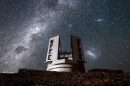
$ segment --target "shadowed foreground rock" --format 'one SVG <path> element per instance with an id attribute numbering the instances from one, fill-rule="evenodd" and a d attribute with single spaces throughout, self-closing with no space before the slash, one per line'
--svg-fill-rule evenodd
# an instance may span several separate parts
<path id="1" fill-rule="evenodd" d="M 85 74 L 76 72 L 74 73 L 69 73 L 51 72 L 36 70 L 32 70 L 21 69 L 18 73 L 10 74 L 0 74 L 0 86 L 130 86 L 130 75 L 128 72 L 127 74 L 121 73 L 115 72 L 117 73 L 109 72 L 103 72 L 89 71 L 89 72 Z"/>

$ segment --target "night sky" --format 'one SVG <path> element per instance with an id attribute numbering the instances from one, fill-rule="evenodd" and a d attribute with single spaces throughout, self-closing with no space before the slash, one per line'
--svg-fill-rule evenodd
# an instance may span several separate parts
<path id="1" fill-rule="evenodd" d="M 46 68 L 45 60 L 46 56 L 49 38 L 57 35 L 61 35 L 61 42 L 62 50 L 65 51 L 70 50 L 70 36 L 73 35 L 79 36 L 81 38 L 84 50 L 84 57 L 87 62 L 86 66 L 86 70 L 96 68 L 106 68 L 117 69 L 130 70 L 130 0 L 0 0 L 0 72 L 17 72 L 19 68 L 25 68 L 32 69 L 45 70 Z"/>

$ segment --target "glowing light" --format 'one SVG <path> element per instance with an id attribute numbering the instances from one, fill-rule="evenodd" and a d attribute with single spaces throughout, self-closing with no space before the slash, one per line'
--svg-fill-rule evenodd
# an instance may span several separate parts
<path id="1" fill-rule="evenodd" d="M 105 21 L 101 18 L 95 20 L 96 22 L 100 22 Z"/>
<path id="2" fill-rule="evenodd" d="M 99 22 L 100 22 L 103 20 L 101 19 L 96 20 Z"/>
<path id="3" fill-rule="evenodd" d="M 88 53 L 88 55 L 95 57 L 95 54 L 93 52 L 89 50 L 87 53 Z"/>
<path id="4" fill-rule="evenodd" d="M 96 53 L 90 50 L 88 50 L 84 53 L 86 54 L 88 58 L 93 59 L 97 59 L 97 57 Z"/>

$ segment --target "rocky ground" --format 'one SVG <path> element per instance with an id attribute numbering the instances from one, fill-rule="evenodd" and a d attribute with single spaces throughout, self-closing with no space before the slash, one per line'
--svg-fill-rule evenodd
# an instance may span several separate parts
<path id="1" fill-rule="evenodd" d="M 1 73 L 0 76 L 0 86 L 130 86 L 130 73 L 120 73 L 114 74 L 116 73 L 97 72 L 79 73 L 80 72 L 67 73 L 51 72 L 36 70 L 29 70 L 23 69 L 18 72 L 19 73 L 9 74 Z"/>

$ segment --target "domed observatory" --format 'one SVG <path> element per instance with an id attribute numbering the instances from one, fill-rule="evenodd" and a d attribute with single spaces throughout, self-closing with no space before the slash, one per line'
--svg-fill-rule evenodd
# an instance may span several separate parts
<path id="1" fill-rule="evenodd" d="M 85 72 L 84 62 L 83 49 L 82 47 L 80 38 L 79 38 L 75 36 L 71 36 L 71 51 L 69 52 L 60 52 L 60 36 L 56 36 L 51 38 L 50 38 L 49 42 L 47 55 L 46 59 L 47 67 L 47 71 L 51 71 L 64 72 Z"/>

